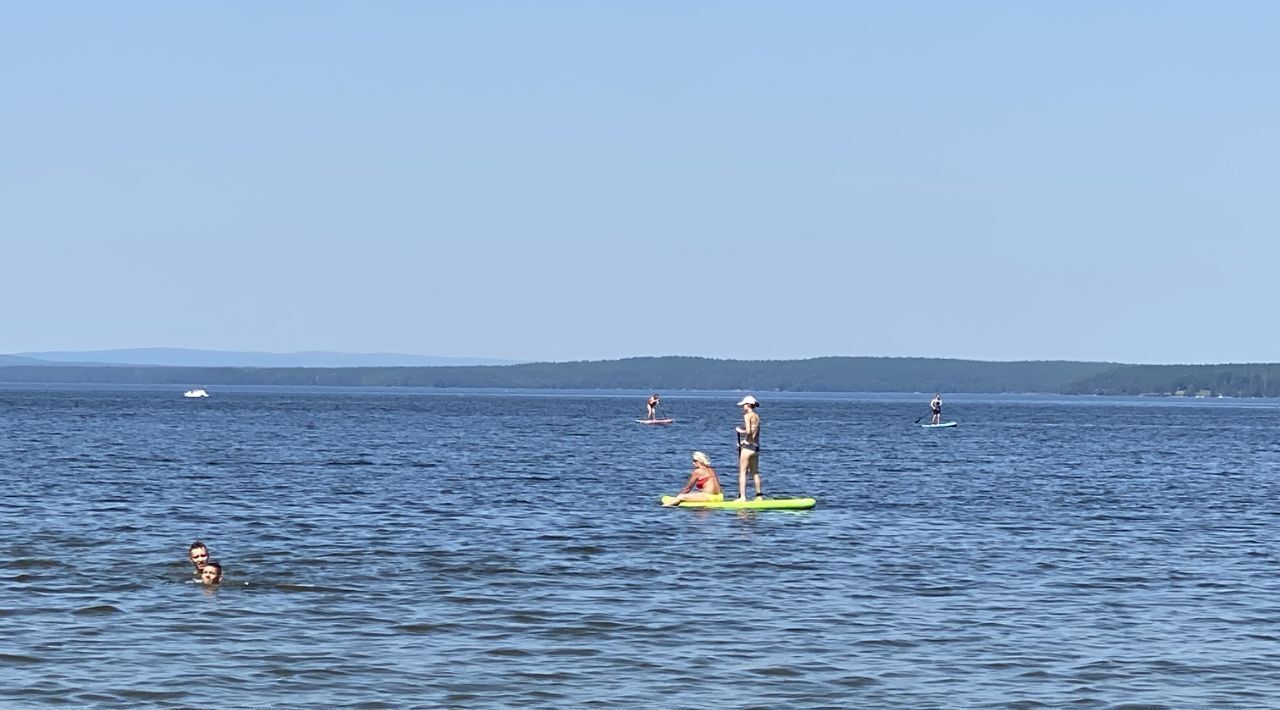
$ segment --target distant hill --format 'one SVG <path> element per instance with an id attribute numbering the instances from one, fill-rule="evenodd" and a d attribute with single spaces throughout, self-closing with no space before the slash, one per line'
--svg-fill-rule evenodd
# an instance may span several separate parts
<path id="1" fill-rule="evenodd" d="M 0 368 L 0 382 L 34 382 L 201 385 L 241 384 L 250 385 L 298 385 L 566 389 L 688 389 L 778 391 L 1060 392 L 1081 379 L 1102 373 L 1117 365 L 1105 363 L 1055 362 L 990 362 L 917 358 L 864 358 L 836 357 L 783 361 L 747 361 L 684 357 L 646 357 L 617 360 L 519 364 L 494 366 L 366 367 L 331 368 L 317 367 L 157 367 L 136 365 L 11 367 Z"/>
<path id="2" fill-rule="evenodd" d="M 31 383 L 164 384 L 184 387 L 230 385 L 305 385 L 318 386 L 559 389 L 719 390 L 770 391 L 1015 393 L 1262 397 L 1280 397 L 1280 364 L 1178 365 L 1161 366 L 1062 361 L 999 362 L 919 358 L 834 357 L 781 361 L 744 361 L 675 356 L 596 361 L 473 366 L 359 367 L 199 367 L 128 365 L 0 364 L 0 382 Z"/>
<path id="3" fill-rule="evenodd" d="M 362 367 L 388 367 L 479 366 L 512 364 L 517 361 L 480 358 L 437 357 L 395 353 L 350 353 L 323 351 L 310 351 L 283 353 L 208 350 L 173 348 L 134 348 L 87 351 L 66 351 L 26 352 L 4 357 L 18 357 L 30 359 L 26 363 L 0 361 L 5 364 L 73 363 L 77 364 L 140 365 L 183 367 L 310 367 L 333 368 Z"/>
<path id="4" fill-rule="evenodd" d="M 48 362 L 33 358 L 16 355 L 6 355 L 0 354 L 0 366 L 21 365 L 48 365 Z"/>
<path id="5" fill-rule="evenodd" d="M 1197 397 L 1280 397 L 1280 364 L 1250 363 L 1245 364 L 1187 365 L 1129 365 L 1100 372 L 1080 379 L 1062 390 L 1068 394 L 1152 394 Z"/>

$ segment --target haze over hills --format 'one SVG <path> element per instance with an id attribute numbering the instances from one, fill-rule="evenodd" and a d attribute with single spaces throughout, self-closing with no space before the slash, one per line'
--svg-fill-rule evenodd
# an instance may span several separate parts
<path id="1" fill-rule="evenodd" d="M 326 362 L 322 357 L 361 358 L 411 357 L 436 362 L 446 359 L 420 356 L 321 354 L 308 361 L 306 354 L 187 352 L 195 363 L 212 362 L 204 357 L 242 356 L 253 365 L 176 365 L 161 358 L 167 364 L 78 364 L 0 355 L 0 383 L 170 384 L 183 387 L 233 385 L 544 389 L 711 390 L 756 391 L 1035 393 L 1103 395 L 1155 395 L 1193 397 L 1280 397 L 1280 363 L 1243 363 L 1212 365 L 1132 365 L 1119 363 L 1062 361 L 973 361 L 931 358 L 825 357 L 802 360 L 746 361 L 684 356 L 640 357 L 617 360 L 476 365 L 342 366 L 263 366 L 274 358 L 295 358 L 310 362 Z M 124 360 L 137 358 L 113 353 Z"/>
<path id="2" fill-rule="evenodd" d="M 245 351 L 225 351 L 158 347 L 78 351 L 24 352 L 0 356 L 0 364 L 9 365 L 71 364 L 84 365 L 132 365 L 190 367 L 310 367 L 329 368 L 352 367 L 412 367 L 501 365 L 516 364 L 516 360 L 483 358 L 443 357 L 395 353 L 351 353 L 327 351 L 308 351 L 284 353 Z"/>
<path id="3" fill-rule="evenodd" d="M 33 358 L 16 355 L 8 355 L 0 354 L 0 366 L 38 365 L 47 365 L 52 364 L 48 361 Z"/>

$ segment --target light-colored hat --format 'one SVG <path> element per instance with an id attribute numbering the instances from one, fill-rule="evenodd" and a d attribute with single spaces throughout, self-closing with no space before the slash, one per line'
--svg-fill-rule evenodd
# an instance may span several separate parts
<path id="1" fill-rule="evenodd" d="M 755 406 L 759 406 L 759 403 L 753 396 L 749 395 L 744 397 L 741 401 L 737 403 L 737 406 L 750 405 Z"/>
<path id="2" fill-rule="evenodd" d="M 694 451 L 692 455 L 692 460 L 705 466 L 710 466 L 710 460 L 707 454 L 700 451 Z"/>

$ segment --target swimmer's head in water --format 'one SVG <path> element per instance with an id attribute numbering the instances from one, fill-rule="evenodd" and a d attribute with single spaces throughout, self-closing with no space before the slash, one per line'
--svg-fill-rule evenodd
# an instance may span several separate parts
<path id="1" fill-rule="evenodd" d="M 203 584 L 209 585 L 221 583 L 222 578 L 222 568 L 219 562 L 209 561 L 203 567 L 201 571 L 201 580 Z"/>
<path id="2" fill-rule="evenodd" d="M 202 541 L 195 541 L 189 548 L 189 558 L 197 570 L 203 570 L 209 558 L 209 552 L 207 547 Z"/>

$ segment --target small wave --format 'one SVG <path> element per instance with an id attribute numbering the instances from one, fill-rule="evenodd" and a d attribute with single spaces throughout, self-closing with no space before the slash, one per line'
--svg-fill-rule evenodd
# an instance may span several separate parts
<path id="1" fill-rule="evenodd" d="M 800 670 L 787 666 L 772 666 L 759 668 L 749 669 L 748 672 L 755 675 L 770 677 L 799 677 L 804 675 Z"/>
<path id="2" fill-rule="evenodd" d="M 293 667 L 274 667 L 266 669 L 265 672 L 273 676 L 283 678 L 303 678 L 311 680 L 325 680 L 352 676 L 352 671 L 331 665 L 326 667 L 297 668 Z"/>
<path id="3" fill-rule="evenodd" d="M 830 681 L 832 683 L 843 687 L 854 688 L 863 687 L 880 683 L 878 679 L 870 677 L 853 675 L 855 676 L 848 676 Z"/>
<path id="4" fill-rule="evenodd" d="M 272 589 L 285 592 L 316 593 L 333 593 L 350 592 L 354 590 L 336 587 L 305 585 L 282 583 L 277 583 L 268 587 Z M 249 584 L 246 581 L 245 585 Z"/>
<path id="5" fill-rule="evenodd" d="M 72 614 L 79 616 L 98 616 L 119 613 L 123 611 L 112 605 L 94 605 L 73 611 Z"/>
<path id="6" fill-rule="evenodd" d="M 521 678 L 532 681 L 569 681 L 574 680 L 580 677 L 579 673 L 567 671 L 529 671 L 518 671 L 514 674 Z"/>
<path id="7" fill-rule="evenodd" d="M 390 627 L 396 631 L 409 634 L 423 634 L 452 631 L 458 628 L 458 624 L 448 623 L 414 623 L 410 624 L 401 624 Z"/>
<path id="8" fill-rule="evenodd" d="M 123 689 L 110 691 L 123 699 L 149 701 L 176 700 L 186 697 L 188 693 L 184 691 L 153 691 L 138 689 Z"/>
<path id="9" fill-rule="evenodd" d="M 598 649 L 590 648 L 566 647 L 560 647 L 547 650 L 546 654 L 552 656 L 576 657 L 580 658 L 593 657 L 602 654 Z"/>
<path id="10" fill-rule="evenodd" d="M 874 646 L 894 648 L 911 648 L 920 644 L 916 641 L 904 639 L 863 639 L 856 642 L 857 645 L 864 646 Z"/>
<path id="11" fill-rule="evenodd" d="M 23 654 L 12 654 L 0 653 L 0 665 L 9 664 L 36 664 L 45 663 L 47 659 Z"/>
<path id="12" fill-rule="evenodd" d="M 530 651 L 523 649 L 506 647 L 489 649 L 485 651 L 486 655 L 502 657 L 516 658 L 525 657 L 533 655 Z"/>
<path id="13" fill-rule="evenodd" d="M 15 569 L 55 569 L 67 566 L 62 561 L 40 558 L 20 558 L 7 563 L 6 566 Z"/>
<path id="14" fill-rule="evenodd" d="M 550 617 L 536 612 L 529 612 L 518 611 L 509 613 L 508 620 L 518 624 L 527 625 L 535 625 L 544 623 L 550 620 Z"/>

